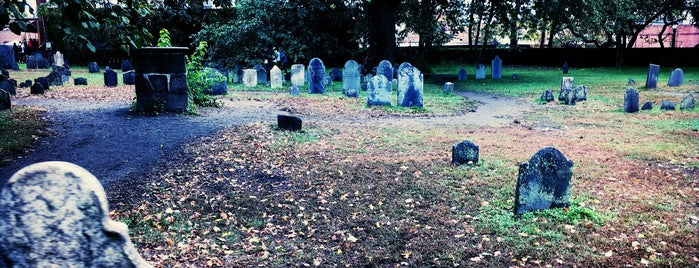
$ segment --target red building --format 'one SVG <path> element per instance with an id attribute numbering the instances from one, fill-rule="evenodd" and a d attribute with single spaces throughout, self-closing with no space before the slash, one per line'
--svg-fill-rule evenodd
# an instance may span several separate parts
<path id="1" fill-rule="evenodd" d="M 666 49 L 674 47 L 681 48 L 689 48 L 699 46 L 699 28 L 692 25 L 675 25 L 677 27 L 667 26 L 662 34 L 659 39 L 659 34 L 663 31 L 663 25 L 649 25 L 639 34 L 633 48 L 660 48 L 661 46 L 659 40 L 660 39 Z"/>

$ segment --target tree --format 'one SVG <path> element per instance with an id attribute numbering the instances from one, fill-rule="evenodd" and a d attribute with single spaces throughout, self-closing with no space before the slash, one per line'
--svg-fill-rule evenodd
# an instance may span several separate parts
<path id="1" fill-rule="evenodd" d="M 397 26 L 396 14 L 399 4 L 403 1 L 399 0 L 365 0 L 362 6 L 367 24 L 367 32 L 365 37 L 367 41 L 368 51 L 364 64 L 367 66 L 376 66 L 382 60 L 388 60 L 392 62 L 395 60 L 396 34 L 396 24 Z"/>
<path id="2" fill-rule="evenodd" d="M 0 10 L 0 22 L 3 26 L 8 25 L 11 31 L 16 34 L 20 34 L 22 32 L 27 30 L 26 24 L 22 20 L 27 13 L 32 14 L 34 13 L 34 10 L 27 4 L 26 0 L 2 0 L 2 10 Z"/>

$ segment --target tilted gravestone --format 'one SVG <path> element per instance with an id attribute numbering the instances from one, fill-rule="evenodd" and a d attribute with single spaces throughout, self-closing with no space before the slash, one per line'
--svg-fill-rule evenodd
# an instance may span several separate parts
<path id="1" fill-rule="evenodd" d="M 243 70 L 243 85 L 246 87 L 252 87 L 257 86 L 258 82 L 258 74 L 257 70 L 253 69 L 247 69 Z"/>
<path id="2" fill-rule="evenodd" d="M 0 110 L 6 110 L 11 108 L 11 97 L 10 93 L 2 89 L 0 89 Z"/>
<path id="3" fill-rule="evenodd" d="M 478 164 L 479 158 L 479 146 L 468 140 L 465 140 L 452 147 L 452 163 L 457 164 L 466 164 L 473 165 Z"/>
<path id="4" fill-rule="evenodd" d="M 296 86 L 299 87 L 304 85 L 305 83 L 305 66 L 302 64 L 295 64 L 291 66 L 291 77 L 290 81 L 292 86 Z"/>
<path id="5" fill-rule="evenodd" d="M 667 86 L 672 87 L 682 86 L 684 79 L 684 74 L 682 69 L 678 68 L 673 70 L 670 76 Z"/>
<path id="6" fill-rule="evenodd" d="M 74 78 L 74 84 L 75 86 L 82 85 L 88 85 L 87 79 L 82 77 L 78 77 Z"/>
<path id="7" fill-rule="evenodd" d="M 530 211 L 547 209 L 568 207 L 570 202 L 571 188 L 571 183 L 573 162 L 569 160 L 558 150 L 552 147 L 545 147 L 532 156 L 528 162 L 520 163 L 516 187 L 514 213 L 518 216 Z"/>
<path id="8" fill-rule="evenodd" d="M 119 84 L 118 83 L 117 73 L 113 70 L 109 68 L 106 68 L 104 74 L 104 85 L 107 87 L 115 87 Z"/>
<path id="9" fill-rule="evenodd" d="M 28 166 L 15 173 L 4 186 L 0 195 L 0 251 L 3 263 L 9 267 L 151 267 L 139 254 L 129 238 L 127 225 L 111 220 L 105 192 L 100 183 L 91 173 L 76 165 L 65 162 L 43 162 Z"/>
<path id="10" fill-rule="evenodd" d="M 126 59 L 122 61 L 121 66 L 121 71 L 123 72 L 127 72 L 133 70 L 133 67 L 131 62 L 127 59 Z"/>
<path id="11" fill-rule="evenodd" d="M 324 94 L 326 90 L 326 78 L 325 67 L 322 61 L 318 58 L 314 58 L 310 60 L 308 70 L 309 80 L 308 93 L 313 94 Z"/>
<path id="12" fill-rule="evenodd" d="M 541 96 L 541 100 L 547 102 L 551 102 L 555 100 L 554 97 L 553 93 L 549 90 L 545 90 L 542 94 Z"/>
<path id="13" fill-rule="evenodd" d="M 639 111 L 639 93 L 633 88 L 628 88 L 625 94 L 624 99 L 624 111 L 627 113 L 634 113 Z"/>
<path id="14" fill-rule="evenodd" d="M 503 79 L 502 78 L 502 61 L 499 56 L 495 56 L 495 57 L 491 62 L 491 78 L 495 80 Z"/>
<path id="15" fill-rule="evenodd" d="M 459 71 L 458 75 L 458 79 L 459 81 L 463 81 L 467 80 L 467 73 L 465 69 L 463 68 L 462 67 Z"/>
<path id="16" fill-rule="evenodd" d="M 645 86 L 647 90 L 648 89 L 656 88 L 657 87 L 658 77 L 660 69 L 660 65 L 650 64 L 649 63 L 649 67 Z"/>
<path id="17" fill-rule="evenodd" d="M 647 101 L 649 102 L 645 102 L 641 108 L 641 110 L 652 110 L 653 108 L 653 102 Z"/>
<path id="18" fill-rule="evenodd" d="M 479 64 L 475 72 L 475 78 L 476 80 L 480 80 L 485 79 L 485 67 L 483 64 Z"/>
<path id="19" fill-rule="evenodd" d="M 368 93 L 367 106 L 391 106 L 392 89 L 388 80 L 384 75 L 378 75 L 374 77 L 373 76 L 372 80 L 368 85 Z"/>
<path id="20" fill-rule="evenodd" d="M 689 94 L 685 95 L 680 103 L 680 110 L 689 110 L 694 108 L 695 104 L 695 99 L 693 95 L 692 94 Z"/>
<path id="21" fill-rule="evenodd" d="M 387 81 L 392 81 L 394 78 L 394 74 L 393 67 L 390 61 L 386 60 L 382 60 L 377 67 L 376 71 L 376 75 L 384 75 L 385 78 L 386 76 Z"/>
<path id="22" fill-rule="evenodd" d="M 30 90 L 30 94 L 34 95 L 37 94 L 44 94 L 45 90 L 46 90 L 41 83 L 35 83 L 31 86 Z"/>
<path id="23" fill-rule="evenodd" d="M 675 111 L 676 109 L 676 103 L 668 100 L 662 100 L 660 109 L 662 110 L 669 111 Z"/>
<path id="24" fill-rule="evenodd" d="M 450 94 L 454 92 L 454 83 L 450 82 L 445 82 L 443 89 L 443 93 L 448 94 Z"/>
<path id="25" fill-rule="evenodd" d="M 361 76 L 358 63 L 354 60 L 350 60 L 345 63 L 344 68 L 342 74 L 342 90 L 344 95 L 350 97 L 357 97 L 358 93 L 361 88 Z"/>
<path id="26" fill-rule="evenodd" d="M 342 81 L 343 77 L 343 71 L 336 67 L 332 69 L 329 75 L 331 81 L 335 81 L 339 82 Z"/>
<path id="27" fill-rule="evenodd" d="M 258 64 L 254 66 L 253 69 L 255 69 L 257 73 L 257 83 L 259 84 L 266 85 L 268 81 L 267 72 L 265 68 L 262 65 Z"/>
<path id="28" fill-rule="evenodd" d="M 125 85 L 135 85 L 136 81 L 136 75 L 135 71 L 131 70 L 127 71 L 122 74 L 122 80 Z"/>
<path id="29" fill-rule="evenodd" d="M 88 65 L 88 72 L 91 73 L 99 73 L 100 71 L 100 69 L 97 63 L 95 62 L 90 62 Z"/>
<path id="30" fill-rule="evenodd" d="M 423 107 L 423 77 L 420 71 L 409 63 L 405 62 L 400 65 L 398 69 L 398 88 L 397 92 L 398 97 L 397 104 L 403 107 Z"/>
<path id="31" fill-rule="evenodd" d="M 277 118 L 278 124 L 278 128 L 282 130 L 299 131 L 302 129 L 302 120 L 299 118 L 294 116 L 282 115 L 278 115 Z"/>
<path id="32" fill-rule="evenodd" d="M 271 88 L 282 88 L 283 86 L 283 81 L 282 72 L 280 68 L 275 65 L 271 70 L 270 73 L 270 84 Z"/>

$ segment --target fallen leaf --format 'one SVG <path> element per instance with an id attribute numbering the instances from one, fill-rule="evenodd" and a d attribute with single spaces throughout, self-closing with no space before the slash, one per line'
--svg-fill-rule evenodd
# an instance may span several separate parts
<path id="1" fill-rule="evenodd" d="M 611 257 L 613 255 L 613 251 L 612 250 L 608 250 L 610 251 L 604 253 L 604 256 L 607 257 Z"/>

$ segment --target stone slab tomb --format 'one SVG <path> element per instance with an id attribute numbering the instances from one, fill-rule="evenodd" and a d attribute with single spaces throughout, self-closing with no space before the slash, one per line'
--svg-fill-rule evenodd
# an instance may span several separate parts
<path id="1" fill-rule="evenodd" d="M 129 238 L 127 226 L 123 223 L 111 221 L 105 192 L 98 180 L 91 173 L 76 165 L 65 162 L 43 162 L 28 166 L 15 173 L 4 186 L 0 195 L 0 259 L 2 267 L 151 267 L 139 254 Z"/>
<path id="2" fill-rule="evenodd" d="M 515 216 L 519 216 L 527 212 L 531 211 L 547 209 L 569 207 L 571 192 L 571 183 L 573 162 L 569 160 L 558 150 L 552 147 L 545 147 L 534 154 L 528 162 L 520 163 L 516 187 L 514 212 Z"/>

